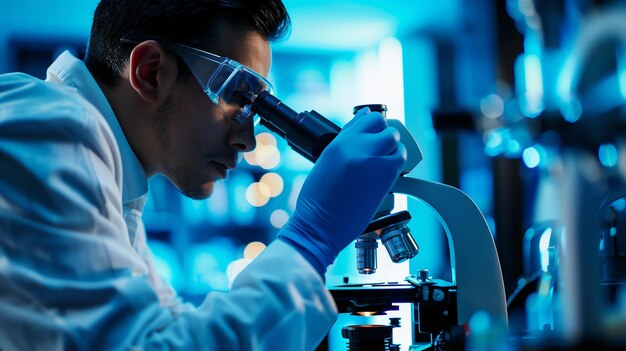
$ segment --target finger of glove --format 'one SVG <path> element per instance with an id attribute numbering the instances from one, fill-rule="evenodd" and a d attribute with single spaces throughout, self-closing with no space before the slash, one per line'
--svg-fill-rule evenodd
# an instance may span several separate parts
<path id="1" fill-rule="evenodd" d="M 401 143 L 399 142 L 400 138 L 399 132 L 394 127 L 388 127 L 377 133 L 373 133 L 363 134 L 359 136 L 359 142 L 354 144 L 358 145 L 359 154 L 363 155 L 380 156 L 390 155 L 393 154 Z"/>
<path id="2" fill-rule="evenodd" d="M 344 125 L 343 130 L 345 130 L 349 128 L 358 120 L 363 116 L 369 113 L 370 113 L 370 109 L 368 107 L 364 107 L 364 108 L 359 109 L 355 115 L 348 123 Z"/>
<path id="3" fill-rule="evenodd" d="M 349 133 L 376 133 L 381 131 L 387 127 L 387 123 L 385 118 L 378 112 L 371 112 L 363 115 L 358 118 L 355 118 L 355 122 L 343 130 Z"/>
<path id="4" fill-rule="evenodd" d="M 377 156 L 373 157 L 379 162 L 379 167 L 383 167 L 387 168 L 394 169 L 399 173 L 401 172 L 405 165 L 407 160 L 407 149 L 402 143 L 398 143 L 396 149 L 392 153 L 385 155 Z"/>
<path id="5" fill-rule="evenodd" d="M 392 155 L 381 156 L 377 157 L 377 166 L 376 168 L 379 172 L 377 178 L 377 185 L 381 193 L 388 193 L 400 175 L 406 162 L 406 147 L 402 144 L 400 144 Z M 374 191 L 374 188 L 370 188 L 370 191 Z M 386 170 L 383 172 L 380 170 Z"/>

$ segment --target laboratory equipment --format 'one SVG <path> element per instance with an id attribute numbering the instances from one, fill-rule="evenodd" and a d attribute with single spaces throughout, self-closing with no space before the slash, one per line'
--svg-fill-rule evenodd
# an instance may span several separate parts
<path id="1" fill-rule="evenodd" d="M 342 328 L 342 336 L 347 339 L 348 351 L 371 350 L 384 350 L 395 351 L 399 350 L 399 346 L 393 343 L 392 329 L 399 326 L 399 318 L 391 318 L 388 325 L 369 324 L 361 325 L 355 325 L 347 326 Z"/>
<path id="2" fill-rule="evenodd" d="M 554 220 L 550 226 L 539 229 L 537 218 L 530 229 L 537 234 L 527 236 L 538 240 L 541 264 L 546 263 L 535 277 L 536 286 L 525 301 L 528 323 L 521 347 L 552 344 L 561 349 L 623 349 L 626 313 L 617 311 L 626 269 L 620 225 L 621 200 L 626 194 L 626 175 L 623 156 L 625 130 L 624 55 L 626 44 L 626 27 L 623 21 L 626 9 L 621 2 L 579 1 L 513 1 L 508 1 L 510 12 L 524 35 L 524 52 L 519 61 L 525 71 L 516 77 L 520 86 L 525 87 L 517 96 L 518 113 L 509 112 L 500 119 L 503 127 L 488 131 L 487 135 L 508 138 L 506 145 L 516 145 L 518 150 L 543 150 L 538 165 L 546 172 L 540 183 L 539 188 L 554 188 L 554 193 L 546 192 L 537 207 L 556 209 L 555 218 L 540 218 Z"/>
<path id="3" fill-rule="evenodd" d="M 442 340 L 454 340 L 450 335 L 459 335 L 458 327 L 468 323 L 473 314 L 482 310 L 506 327 L 507 316 L 503 281 L 498 257 L 490 230 L 482 214 L 474 202 L 460 190 L 443 184 L 412 178 L 406 176 L 423 158 L 420 149 L 408 130 L 398 120 L 388 119 L 388 125 L 395 127 L 400 133 L 402 142 L 407 148 L 408 160 L 390 195 L 384 200 L 373 220 L 355 246 L 361 253 L 356 263 L 364 274 L 376 269 L 372 253 L 376 246 L 376 239 L 382 240 L 392 260 L 399 262 L 417 255 L 417 246 L 406 226 L 410 217 L 409 212 L 389 213 L 393 207 L 393 193 L 409 195 L 424 202 L 435 211 L 448 237 L 452 271 L 452 283 L 425 278 L 407 277 L 407 284 L 391 284 L 329 287 L 341 313 L 379 313 L 394 309 L 396 303 L 412 303 L 414 307 L 414 336 L 418 336 L 422 331 L 431 335 L 430 342 L 433 346 L 437 336 Z M 315 111 L 297 113 L 268 92 L 262 92 L 254 101 L 252 108 L 261 118 L 261 124 L 285 139 L 294 150 L 314 162 L 341 129 Z M 367 105 L 371 110 L 382 112 L 386 109 L 384 105 Z M 358 109 L 366 105 L 354 107 Z"/>

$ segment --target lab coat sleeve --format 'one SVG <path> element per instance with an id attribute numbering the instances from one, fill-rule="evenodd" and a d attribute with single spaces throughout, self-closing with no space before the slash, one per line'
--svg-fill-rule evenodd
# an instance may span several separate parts
<path id="1" fill-rule="evenodd" d="M 313 350 L 319 343 L 332 325 L 336 317 L 336 308 L 332 299 L 319 276 L 303 257 L 287 244 L 277 241 L 272 244 L 235 279 L 230 293 L 210 293 L 198 309 L 182 313 L 161 332 L 149 335 L 146 342 L 147 349 L 163 350 L 187 345 L 196 350 Z"/>
<path id="2" fill-rule="evenodd" d="M 14 81 L 15 87 L 0 79 L 0 231 L 0 350 L 55 350 L 59 349 L 104 350 L 152 349 L 207 350 L 312 350 L 331 326 L 336 316 L 336 306 L 318 274 L 294 249 L 282 242 L 274 242 L 236 278 L 230 292 L 210 293 L 200 307 L 175 313 L 160 304 L 158 296 L 147 280 L 147 267 L 130 245 L 121 210 L 121 180 L 119 155 L 112 134 L 98 118 L 85 120 L 81 118 L 98 113 L 91 105 L 63 104 L 68 99 L 67 92 L 52 91 L 40 83 L 24 83 L 21 78 Z M 26 97 L 53 94 L 44 99 L 33 101 Z"/>

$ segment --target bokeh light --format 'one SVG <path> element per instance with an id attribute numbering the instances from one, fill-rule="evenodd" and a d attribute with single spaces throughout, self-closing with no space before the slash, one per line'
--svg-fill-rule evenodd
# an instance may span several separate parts
<path id="1" fill-rule="evenodd" d="M 228 280 L 228 284 L 230 288 L 231 287 L 234 280 L 237 276 L 249 263 L 249 261 L 243 258 L 234 261 L 229 264 L 226 270 L 226 275 Z"/>
<path id="2" fill-rule="evenodd" d="M 535 147 L 529 147 L 524 150 L 523 153 L 522 157 L 525 164 L 528 168 L 534 168 L 538 166 L 540 162 L 540 155 L 538 151 Z"/>
<path id="3" fill-rule="evenodd" d="M 266 205 L 270 198 L 271 191 L 269 187 L 265 184 L 257 182 L 253 182 L 255 183 L 250 184 L 246 190 L 246 199 L 252 206 L 259 207 Z"/>
<path id="4" fill-rule="evenodd" d="M 259 183 L 264 184 L 268 187 L 269 191 L 269 197 L 275 197 L 281 194 L 283 190 L 284 184 L 282 177 L 279 174 L 270 172 L 263 175 L 259 182 Z"/>
<path id="5" fill-rule="evenodd" d="M 495 156 L 501 153 L 503 148 L 504 139 L 503 139 L 501 130 L 497 129 L 493 129 L 495 130 L 490 130 L 484 133 L 483 138 L 485 145 L 484 149 L 486 154 L 490 156 Z"/>
<path id="6" fill-rule="evenodd" d="M 577 98 L 570 97 L 561 103 L 561 113 L 564 119 L 569 122 L 573 123 L 577 121 L 581 118 L 582 114 L 582 106 Z"/>
<path id="7" fill-rule="evenodd" d="M 256 159 L 256 155 L 255 151 L 251 151 L 243 154 L 244 160 L 249 164 L 254 166 L 259 164 L 258 163 Z"/>
<path id="8" fill-rule="evenodd" d="M 278 166 L 280 162 L 280 153 L 276 146 L 266 145 L 262 145 L 255 150 L 256 154 L 256 160 L 259 166 L 265 169 L 272 169 Z"/>
<path id="9" fill-rule="evenodd" d="M 280 162 L 280 153 L 277 147 L 277 140 L 271 133 L 263 132 L 255 136 L 256 140 L 257 146 L 253 151 L 244 154 L 244 160 L 251 165 L 257 165 L 265 169 L 271 169 L 277 167 Z"/>
<path id="10" fill-rule="evenodd" d="M 617 165 L 618 153 L 616 147 L 612 144 L 601 144 L 598 150 L 599 159 L 602 165 L 606 167 L 613 167 Z"/>
<path id="11" fill-rule="evenodd" d="M 491 94 L 481 99 L 480 104 L 480 109 L 484 116 L 494 119 L 499 117 L 503 114 L 504 110 L 504 103 L 501 97 L 496 94 Z"/>
<path id="12" fill-rule="evenodd" d="M 255 259 L 266 247 L 266 245 L 261 242 L 257 241 L 256 241 L 249 243 L 245 248 L 243 254 L 245 260 L 251 261 Z"/>
<path id="13" fill-rule="evenodd" d="M 623 198 L 621 198 L 611 203 L 611 206 L 617 211 L 623 211 L 625 208 L 626 210 L 626 200 Z"/>
<path id="14" fill-rule="evenodd" d="M 277 145 L 277 141 L 275 137 L 271 134 L 267 132 L 263 132 L 256 135 L 257 144 L 260 145 L 271 146 L 275 146 Z"/>
<path id="15" fill-rule="evenodd" d="M 273 227 L 279 229 L 283 227 L 289 219 L 289 215 L 286 211 L 281 209 L 277 209 L 272 212 L 270 216 L 270 222 Z"/>

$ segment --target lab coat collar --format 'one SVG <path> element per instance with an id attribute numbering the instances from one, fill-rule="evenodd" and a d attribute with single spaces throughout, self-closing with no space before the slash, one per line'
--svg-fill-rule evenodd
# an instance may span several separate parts
<path id="1" fill-rule="evenodd" d="M 120 151 L 123 171 L 122 202 L 127 206 L 142 211 L 147 197 L 148 187 L 147 177 L 138 159 L 131 148 L 115 115 L 106 97 L 89 71 L 83 61 L 72 55 L 69 51 L 64 51 L 47 70 L 48 80 L 60 82 L 65 85 L 77 89 L 80 94 L 100 111 L 112 130 Z"/>

